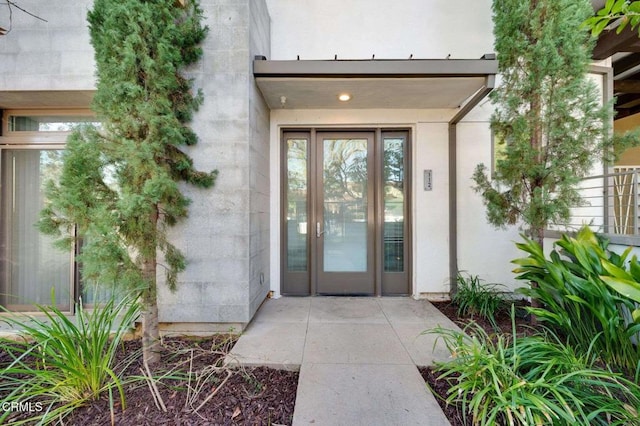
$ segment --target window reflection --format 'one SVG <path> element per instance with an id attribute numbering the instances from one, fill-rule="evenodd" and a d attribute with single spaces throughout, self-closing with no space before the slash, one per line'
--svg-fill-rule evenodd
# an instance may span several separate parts
<path id="1" fill-rule="evenodd" d="M 308 235 L 307 203 L 308 185 L 307 162 L 308 141 L 304 139 L 288 139 L 287 144 L 287 270 L 291 272 L 306 272 L 308 267 L 307 242 Z"/>
<path id="2" fill-rule="evenodd" d="M 367 270 L 367 206 L 368 176 L 367 157 L 368 139 L 325 139 L 323 148 L 324 234 L 324 271 L 331 272 L 359 272 Z"/>
<path id="3" fill-rule="evenodd" d="M 100 122 L 96 122 L 96 118 L 92 116 L 78 115 L 37 115 L 29 116 L 11 115 L 9 118 L 9 132 L 67 132 L 71 131 L 79 125 L 84 124 L 91 124 L 95 126 L 99 126 Z"/>
<path id="4" fill-rule="evenodd" d="M 384 138 L 384 164 L 383 168 L 384 220 L 383 236 L 384 266 L 384 272 L 404 272 L 404 244 L 405 227 L 404 212 L 405 208 L 404 161 L 404 138 Z"/>

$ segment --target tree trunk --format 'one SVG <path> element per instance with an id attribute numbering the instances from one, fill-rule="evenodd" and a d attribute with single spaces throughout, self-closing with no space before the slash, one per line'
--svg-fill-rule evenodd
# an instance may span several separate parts
<path id="1" fill-rule="evenodd" d="M 542 250 L 544 249 L 544 233 L 545 227 L 537 227 L 532 230 L 532 236 L 537 242 Z M 532 297 L 531 302 L 531 306 L 534 308 L 538 308 L 543 307 L 538 300 Z M 530 318 L 530 323 L 533 327 L 537 325 L 537 318 L 533 313 Z M 532 288 L 537 288 L 539 283 L 532 281 L 530 284 Z"/>
<path id="2" fill-rule="evenodd" d="M 159 332 L 158 309 L 157 305 L 156 256 L 154 255 L 149 258 L 145 259 L 142 268 L 142 275 L 147 288 L 143 291 L 141 312 L 142 326 L 142 340 L 143 360 L 150 366 L 159 362 L 161 348 Z M 157 205 L 149 220 L 157 226 L 158 218 L 158 211 Z"/>
<path id="3" fill-rule="evenodd" d="M 142 326 L 142 344 L 143 358 L 144 362 L 150 366 L 159 362 L 161 348 L 159 335 L 158 316 L 158 311 L 156 297 L 156 292 L 149 289 L 143 292 L 143 300 L 141 312 Z M 154 267 L 155 270 L 155 262 Z"/>
<path id="4" fill-rule="evenodd" d="M 531 101 L 530 105 L 532 117 L 530 120 L 532 125 L 532 131 L 530 141 L 530 145 L 537 154 L 536 163 L 543 164 L 543 131 L 541 122 L 542 112 L 542 104 L 540 92 L 536 89 L 531 95 Z M 531 228 L 532 238 L 536 239 L 542 249 L 544 240 L 544 227 L 539 226 L 535 226 Z M 531 0 L 530 7 L 530 11 L 533 15 L 538 6 L 538 0 Z M 538 182 L 534 182 L 530 191 L 531 200 L 535 195 L 535 189 L 541 186 Z M 537 299 L 531 299 L 531 306 L 536 308 L 541 306 Z M 537 317 L 532 314 L 530 320 L 532 326 L 537 325 Z M 530 34 L 532 40 L 539 40 L 539 34 Z M 538 283 L 531 281 L 531 288 L 538 288 Z"/>

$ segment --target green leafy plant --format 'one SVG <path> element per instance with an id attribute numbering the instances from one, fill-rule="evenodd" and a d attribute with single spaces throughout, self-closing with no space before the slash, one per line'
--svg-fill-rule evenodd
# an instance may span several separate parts
<path id="1" fill-rule="evenodd" d="M 638 262 L 637 256 L 633 255 L 631 259 L 628 263 L 628 269 L 616 264 L 609 262 L 605 259 L 602 260 L 603 266 L 609 275 L 604 275 L 600 277 L 607 285 L 625 297 L 637 303 L 640 303 L 640 265 Z M 634 321 L 640 324 L 640 308 L 636 307 L 631 313 Z M 631 251 L 631 246 L 623 254 L 622 258 L 625 259 Z"/>
<path id="2" fill-rule="evenodd" d="M 593 16 L 585 20 L 583 25 L 591 29 L 592 35 L 597 36 L 603 32 L 607 26 L 615 21 L 619 24 L 616 27 L 616 33 L 620 33 L 629 25 L 632 30 L 637 29 L 640 24 L 640 1 L 618 0 L 607 0 L 604 6 Z"/>
<path id="3" fill-rule="evenodd" d="M 518 248 L 527 253 L 529 257 L 513 260 L 519 266 L 513 271 L 519 274 L 517 279 L 536 282 L 539 286 L 518 289 L 524 294 L 541 302 L 541 307 L 528 308 L 538 319 L 566 338 L 568 343 L 581 351 L 590 350 L 608 365 L 631 372 L 637 369 L 640 351 L 630 338 L 638 331 L 640 326 L 629 322 L 628 313 L 635 309 L 633 301 L 614 290 L 607 283 L 612 272 L 621 277 L 627 267 L 628 250 L 620 255 L 607 250 L 607 242 L 598 238 L 588 227 L 584 227 L 573 237 L 563 235 L 547 259 L 537 242 L 525 238 L 525 242 L 517 244 Z M 639 268 L 636 264 L 633 268 L 636 274 Z"/>
<path id="4" fill-rule="evenodd" d="M 120 403 L 124 409 L 123 377 L 119 374 L 125 367 L 118 368 L 114 365 L 116 352 L 123 337 L 129 330 L 139 311 L 136 298 L 126 297 L 117 303 L 112 298 L 99 308 L 87 311 L 80 301 L 76 306 L 76 317 L 70 317 L 54 307 L 37 306 L 43 317 L 31 317 L 8 315 L 2 319 L 18 330 L 23 340 L 16 341 L 0 340 L 0 351 L 8 355 L 10 362 L 0 370 L 0 405 L 5 406 L 30 404 L 34 415 L 28 419 L 13 420 L 11 424 L 30 423 L 36 421 L 44 424 L 67 415 L 79 406 L 102 395 L 108 395 L 112 412 L 115 403 L 114 392 L 118 394 Z M 0 424 L 8 423 L 13 413 L 6 410 L 0 413 Z M 131 362 L 141 354 L 133 354 L 124 362 Z"/>
<path id="5" fill-rule="evenodd" d="M 487 283 L 483 282 L 477 275 L 472 275 L 464 276 L 458 273 L 457 280 L 457 290 L 452 296 L 452 302 L 457 305 L 457 313 L 461 316 L 472 316 L 477 315 L 490 321 L 492 325 L 496 326 L 495 316 L 499 309 L 503 307 L 505 302 L 500 293 L 499 289 L 504 286 L 499 284 Z"/>
<path id="6" fill-rule="evenodd" d="M 635 383 L 605 369 L 594 367 L 594 357 L 588 352 L 579 351 L 563 343 L 552 334 L 517 337 L 514 329 L 512 335 L 489 335 L 477 324 L 471 323 L 463 332 L 440 328 L 428 331 L 441 337 L 452 354 L 452 360 L 436 365 L 437 372 L 441 372 L 440 379 L 447 379 L 452 385 L 448 392 L 447 403 L 459 403 L 465 417 L 470 416 L 473 425 L 493 425 L 497 424 L 520 425 L 577 425 L 637 424 L 640 404 L 640 387 Z"/>

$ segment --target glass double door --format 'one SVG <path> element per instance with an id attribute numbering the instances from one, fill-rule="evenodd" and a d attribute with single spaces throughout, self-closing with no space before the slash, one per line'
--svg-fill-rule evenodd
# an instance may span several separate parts
<path id="1" fill-rule="evenodd" d="M 286 132 L 284 136 L 285 148 L 284 203 L 283 294 L 377 295 L 384 294 L 408 294 L 408 234 L 405 172 L 407 167 L 408 132 L 384 132 L 380 130 L 368 132 Z"/>

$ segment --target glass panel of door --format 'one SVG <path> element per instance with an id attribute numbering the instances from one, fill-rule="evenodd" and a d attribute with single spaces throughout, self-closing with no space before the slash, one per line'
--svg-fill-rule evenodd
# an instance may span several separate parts
<path id="1" fill-rule="evenodd" d="M 409 167 L 408 157 L 409 149 L 406 132 L 383 132 L 382 137 L 382 155 L 383 159 L 381 180 L 383 205 L 382 232 L 382 266 L 381 277 L 383 294 L 392 295 L 401 295 L 408 294 L 409 282 L 408 263 L 410 259 L 408 239 L 409 234 L 408 207 L 409 180 L 407 179 Z"/>
<path id="2" fill-rule="evenodd" d="M 316 139 L 318 171 L 316 213 L 316 242 L 318 250 L 317 294 L 347 294 L 370 295 L 375 294 L 373 230 L 373 184 L 373 133 L 356 134 L 318 133 Z"/>
<path id="3" fill-rule="evenodd" d="M 287 143 L 287 166 L 288 176 L 286 215 L 287 227 L 287 270 L 294 272 L 306 272 L 308 267 L 308 226 L 307 213 L 308 207 L 307 194 L 308 178 L 307 157 L 308 141 L 304 139 L 289 139 Z"/>

